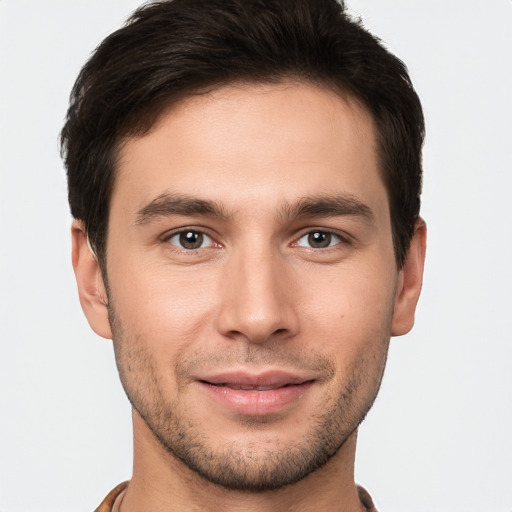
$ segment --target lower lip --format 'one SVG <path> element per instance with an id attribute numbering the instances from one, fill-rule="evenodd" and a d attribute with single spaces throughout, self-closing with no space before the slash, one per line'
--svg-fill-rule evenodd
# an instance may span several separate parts
<path id="1" fill-rule="evenodd" d="M 260 416 L 278 413 L 301 399 L 314 382 L 309 381 L 301 384 L 288 386 L 266 391 L 233 389 L 223 386 L 217 386 L 204 382 L 200 382 L 202 389 L 208 394 L 235 412 L 246 415 Z"/>

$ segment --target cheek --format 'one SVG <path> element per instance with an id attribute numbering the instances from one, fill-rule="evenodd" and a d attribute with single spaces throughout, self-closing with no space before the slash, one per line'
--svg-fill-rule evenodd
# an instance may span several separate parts
<path id="1" fill-rule="evenodd" d="M 185 272 L 177 272 L 168 267 L 147 265 L 145 269 L 134 264 L 125 266 L 125 273 L 120 266 L 112 272 L 111 293 L 115 301 L 116 313 L 123 325 L 125 332 L 133 333 L 154 351 L 162 355 L 166 353 L 180 351 L 182 347 L 187 346 L 202 335 L 211 323 L 214 304 L 212 276 L 208 277 L 198 272 L 194 273 L 190 268 Z"/>
<path id="2" fill-rule="evenodd" d="M 372 272 L 361 274 L 353 271 L 330 281 L 329 293 L 317 293 L 310 297 L 308 309 L 303 316 L 303 339 L 315 340 L 315 346 L 310 347 L 329 358 L 334 363 L 336 376 L 329 385 L 330 391 L 325 394 L 332 401 L 344 400 L 342 405 L 349 417 L 359 415 L 361 403 L 371 405 L 378 391 L 385 367 L 391 331 L 391 326 L 394 298 L 394 289 L 393 282 L 382 282 L 377 286 Z"/>
<path id="3" fill-rule="evenodd" d="M 367 364 L 379 366 L 384 363 L 390 336 L 395 290 L 393 274 L 388 271 L 389 278 L 381 269 L 369 265 L 366 270 L 353 268 L 339 269 L 329 278 L 322 279 L 319 275 L 311 276 L 298 299 L 298 303 L 303 305 L 301 313 L 301 327 L 305 339 L 316 340 L 314 348 L 334 359 L 341 374 L 350 373 L 349 369 L 359 359 L 369 357 Z"/>
<path id="4" fill-rule="evenodd" d="M 393 306 L 396 284 L 394 278 L 387 277 L 386 273 L 368 269 L 341 268 L 332 270 L 331 275 L 310 274 L 302 288 L 302 292 L 296 303 L 304 305 L 304 313 L 307 318 L 303 325 L 314 324 L 317 329 L 330 330 L 334 333 L 355 332 L 361 333 L 368 332 L 381 332 L 382 322 L 389 319 Z"/>
<path id="5" fill-rule="evenodd" d="M 187 276 L 172 274 L 169 270 L 162 272 L 148 271 L 136 266 L 129 271 L 127 266 L 123 269 L 120 265 L 112 272 L 110 291 L 115 321 L 113 328 L 116 358 L 124 388 L 131 399 L 137 403 L 138 410 L 143 410 L 149 404 L 166 402 L 164 395 L 177 393 L 175 369 L 181 358 L 207 339 L 211 339 L 207 331 L 211 330 L 211 320 L 212 300 L 205 291 L 212 287 L 206 280 L 200 277 L 193 279 Z"/>

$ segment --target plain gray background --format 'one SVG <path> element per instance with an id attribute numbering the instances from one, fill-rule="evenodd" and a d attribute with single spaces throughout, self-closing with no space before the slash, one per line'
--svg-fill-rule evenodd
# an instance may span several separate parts
<path id="1" fill-rule="evenodd" d="M 408 0 L 354 0 L 348 3 L 407 65 L 425 108 L 428 131 L 424 157 L 425 174 L 423 212 L 430 230 L 424 289 L 413 333 L 392 341 L 387 373 L 376 405 L 361 428 L 356 466 L 356 480 L 368 488 L 381 512 L 512 511 L 512 297 L 512 128 L 512 2 L 508 0 Z M 73 80 L 92 49 L 140 3 L 135 0 L 0 0 L 0 342 L 0 512 L 91 512 L 110 488 L 131 475 L 131 413 L 117 378 L 110 342 L 94 336 L 80 310 L 70 262 L 69 215 L 66 199 L 65 174 L 59 157 L 57 141 Z"/>

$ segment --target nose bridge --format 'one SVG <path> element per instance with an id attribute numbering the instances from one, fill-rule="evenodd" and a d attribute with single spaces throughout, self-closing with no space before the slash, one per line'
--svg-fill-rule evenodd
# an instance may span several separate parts
<path id="1" fill-rule="evenodd" d="M 290 294 L 291 289 L 283 258 L 271 243 L 258 240 L 233 250 L 225 269 L 221 309 L 219 316 L 219 329 L 224 335 L 231 336 L 241 335 L 248 340 L 254 343 L 262 343 L 274 335 L 292 334 L 296 331 L 298 324 Z"/>

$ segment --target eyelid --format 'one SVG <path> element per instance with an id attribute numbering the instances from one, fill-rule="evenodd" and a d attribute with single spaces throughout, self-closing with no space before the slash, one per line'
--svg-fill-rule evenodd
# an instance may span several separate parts
<path id="1" fill-rule="evenodd" d="M 297 247 L 303 247 L 308 248 L 297 243 L 306 236 L 313 233 L 318 232 L 331 234 L 339 239 L 339 242 L 333 245 L 324 248 L 320 248 L 308 247 L 312 250 L 319 251 L 326 251 L 332 249 L 341 244 L 348 245 L 352 243 L 353 241 L 352 237 L 347 233 L 335 229 L 323 227 L 309 227 L 300 231 L 300 232 L 294 239 L 291 245 Z"/>
<path id="2" fill-rule="evenodd" d="M 190 252 L 215 247 L 223 247 L 222 243 L 218 242 L 218 235 L 208 228 L 202 226 L 193 225 L 178 227 L 166 232 L 159 237 L 162 242 L 167 243 L 180 250 Z M 315 232 L 328 233 L 338 238 L 339 242 L 331 246 L 324 248 L 318 248 L 310 247 L 309 249 L 317 251 L 327 251 L 339 245 L 349 245 L 354 242 L 353 237 L 344 231 L 337 230 L 332 228 L 314 226 L 301 229 L 299 233 L 295 235 L 290 245 L 293 247 L 304 247 L 297 244 L 301 238 Z M 207 247 L 203 247 L 196 249 L 189 249 L 181 248 L 176 244 L 168 243 L 171 238 L 187 231 L 192 231 L 200 233 L 209 238 L 211 242 Z"/>
<path id="3" fill-rule="evenodd" d="M 161 241 L 170 245 L 174 247 L 178 250 L 184 251 L 189 253 L 203 249 L 206 249 L 214 247 L 223 247 L 216 239 L 217 237 L 210 232 L 212 231 L 204 227 L 194 226 L 181 226 L 183 227 L 175 228 L 164 233 L 160 238 Z M 211 243 L 205 247 L 201 247 L 196 249 L 187 249 L 175 244 L 169 242 L 174 237 L 183 233 L 190 232 L 190 231 L 200 233 L 204 236 L 210 239 Z"/>

